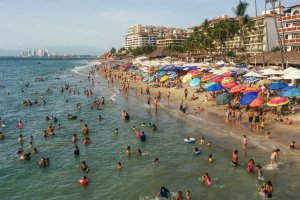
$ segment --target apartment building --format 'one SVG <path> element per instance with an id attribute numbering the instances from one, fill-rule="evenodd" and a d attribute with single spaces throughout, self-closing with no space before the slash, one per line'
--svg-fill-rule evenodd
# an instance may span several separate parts
<path id="1" fill-rule="evenodd" d="M 161 26 L 146 26 L 142 25 L 138 25 L 130 26 L 125 36 L 125 48 L 128 49 L 133 49 L 137 47 L 148 46 L 167 46 L 171 44 L 178 44 L 183 42 L 185 38 L 187 30 L 182 28 L 167 27 Z"/>
<path id="2" fill-rule="evenodd" d="M 285 10 L 284 15 L 284 16 L 279 17 L 278 20 L 279 25 L 278 32 L 280 33 L 281 39 L 286 51 L 294 51 L 299 52 L 300 50 L 300 5 L 295 5 Z"/>

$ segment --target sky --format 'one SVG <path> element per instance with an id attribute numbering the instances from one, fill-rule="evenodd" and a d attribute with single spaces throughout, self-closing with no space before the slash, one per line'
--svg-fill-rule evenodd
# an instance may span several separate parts
<path id="1" fill-rule="evenodd" d="M 206 17 L 210 19 L 227 14 L 233 16 L 233 8 L 238 4 L 239 0 L 0 0 L 0 56 L 15 55 L 21 50 L 28 49 L 47 48 L 54 51 L 81 54 L 98 54 L 108 50 L 112 47 L 119 48 L 124 46 L 124 36 L 129 26 L 137 24 L 170 26 L 186 28 L 201 24 Z M 255 16 L 254 0 L 246 0 L 250 5 L 247 11 L 251 16 Z M 282 4 L 287 7 L 292 5 L 299 4 L 299 0 L 282 0 Z M 264 10 L 264 0 L 257 0 L 259 14 Z"/>

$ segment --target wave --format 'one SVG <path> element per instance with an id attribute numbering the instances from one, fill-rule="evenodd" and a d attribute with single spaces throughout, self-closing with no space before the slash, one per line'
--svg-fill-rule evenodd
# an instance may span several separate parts
<path id="1" fill-rule="evenodd" d="M 94 67 L 92 66 L 103 64 L 100 62 L 92 62 L 87 65 L 79 66 L 78 66 L 72 69 L 71 71 L 73 72 L 81 75 L 88 76 L 88 71 L 87 69 Z"/>

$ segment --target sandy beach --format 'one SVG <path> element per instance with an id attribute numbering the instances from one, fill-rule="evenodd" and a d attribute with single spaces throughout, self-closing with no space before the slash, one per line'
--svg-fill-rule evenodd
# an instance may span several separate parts
<path id="1" fill-rule="evenodd" d="M 236 130 L 241 132 L 241 134 L 236 136 L 242 138 L 243 134 L 247 134 L 249 138 L 254 137 L 259 141 L 259 146 L 263 147 L 268 143 L 271 148 L 279 147 L 286 150 L 290 153 L 300 157 L 299 147 L 300 148 L 299 142 L 300 140 L 299 128 L 300 124 L 300 107 L 295 107 L 296 113 L 284 116 L 284 118 L 288 117 L 293 123 L 289 125 L 273 120 L 277 116 L 269 112 L 262 117 L 265 119 L 265 127 L 264 131 L 259 128 L 250 128 L 248 121 L 247 112 L 242 108 L 242 120 L 239 125 L 234 118 L 226 123 L 226 115 L 225 113 L 227 105 L 217 105 L 210 97 L 211 97 L 208 91 L 204 91 L 200 93 L 197 93 L 197 88 L 192 88 L 187 84 L 182 84 L 183 88 L 178 88 L 170 87 L 172 88 L 158 87 L 150 87 L 151 104 L 153 107 L 153 101 L 159 91 L 161 94 L 161 99 L 158 105 L 171 109 L 179 111 L 179 105 L 181 100 L 184 106 L 188 107 L 186 115 L 189 115 L 207 119 L 214 122 L 217 125 L 225 125 Z M 140 80 L 135 81 L 137 82 L 131 81 L 130 86 L 131 92 L 137 96 L 144 98 L 146 104 L 147 96 L 145 95 L 148 84 Z M 296 141 L 296 150 L 289 149 L 290 141 Z M 206 94 L 209 98 L 206 107 L 204 101 Z M 185 99 L 184 92 L 186 88 L 188 91 L 187 99 Z M 198 98 L 195 100 L 189 100 L 193 94 Z M 271 136 L 270 139 L 266 139 L 267 132 L 270 132 Z M 127 73 L 115 70 L 114 73 L 121 73 L 125 74 Z M 111 64 L 111 63 L 104 60 L 107 66 Z M 169 103 L 167 98 L 169 92 L 170 92 Z M 199 107 L 205 110 L 203 111 L 199 111 Z M 141 95 L 141 87 L 143 91 Z M 126 77 L 129 77 L 128 72 Z"/>

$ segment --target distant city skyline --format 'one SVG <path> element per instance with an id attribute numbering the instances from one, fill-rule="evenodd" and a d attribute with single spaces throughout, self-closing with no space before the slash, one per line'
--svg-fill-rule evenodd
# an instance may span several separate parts
<path id="1" fill-rule="evenodd" d="M 212 0 L 208 1 L 190 0 L 154 0 L 150 1 L 132 0 L 123 0 L 107 1 L 91 0 L 87 1 L 83 0 L 54 0 L 50 1 L 44 0 L 29 0 L 25 1 L 13 0 L 8 1 L 0 1 L 0 21 L 1 25 L 0 38 L 0 56 L 17 55 L 21 50 L 30 49 L 47 49 L 61 53 L 65 52 L 77 54 L 100 54 L 112 47 L 119 48 L 124 46 L 124 36 L 129 26 L 134 24 L 157 25 L 187 28 L 202 23 L 205 18 L 211 19 L 219 16 L 226 15 L 233 16 L 232 8 L 238 4 L 239 0 Z M 255 17 L 254 0 L 248 0 L 250 5 L 247 13 Z M 292 5 L 299 4 L 299 0 L 282 0 L 282 4 L 287 7 Z M 264 0 L 257 0 L 259 15 L 264 9 Z"/>

